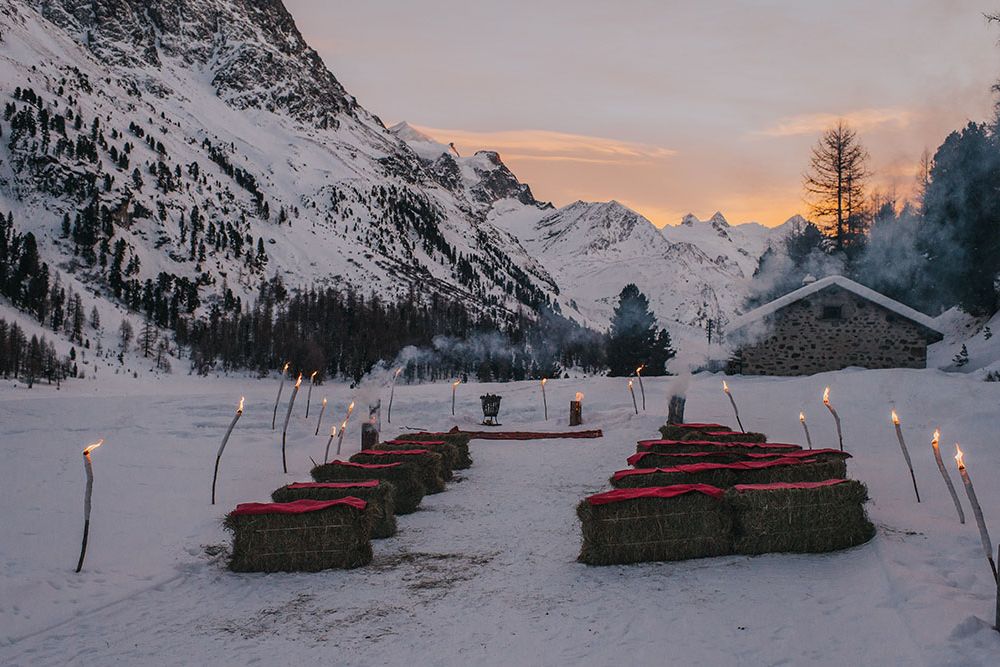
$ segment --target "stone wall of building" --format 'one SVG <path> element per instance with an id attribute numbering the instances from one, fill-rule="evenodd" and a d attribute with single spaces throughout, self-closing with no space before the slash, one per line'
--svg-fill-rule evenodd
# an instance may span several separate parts
<path id="1" fill-rule="evenodd" d="M 764 319 L 767 334 L 757 342 L 743 346 L 740 350 L 741 361 L 731 363 L 729 371 L 750 375 L 806 375 L 853 366 L 869 368 L 926 368 L 928 330 L 875 303 L 837 286 L 832 286 L 793 303 Z"/>

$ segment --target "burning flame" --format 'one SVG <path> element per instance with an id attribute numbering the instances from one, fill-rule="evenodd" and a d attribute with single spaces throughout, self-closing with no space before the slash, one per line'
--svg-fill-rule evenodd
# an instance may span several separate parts
<path id="1" fill-rule="evenodd" d="M 541 381 L 541 386 L 542 384 L 543 388 L 547 381 L 547 378 L 543 378 Z"/>
<path id="2" fill-rule="evenodd" d="M 346 418 L 341 424 L 341 432 L 343 432 L 346 428 L 347 422 Z"/>
<path id="3" fill-rule="evenodd" d="M 242 413 L 244 409 L 245 397 L 241 397 L 241 399 L 238 405 L 236 412 L 240 415 Z"/>
<path id="4" fill-rule="evenodd" d="M 800 422 L 805 423 L 806 419 L 804 414 L 805 413 L 800 411 L 799 417 L 800 421 Z"/>
<path id="5" fill-rule="evenodd" d="M 584 393 L 582 392 L 576 392 L 575 397 L 575 401 L 578 402 L 582 402 L 584 398 Z"/>
<path id="6" fill-rule="evenodd" d="M 723 382 L 723 389 L 726 394 L 729 394 L 730 391 L 727 383 L 724 379 Z"/>
<path id="7" fill-rule="evenodd" d="M 893 424 L 897 426 L 900 425 L 900 421 L 898 416 L 895 410 L 893 409 L 891 413 L 891 416 Z"/>
<path id="8" fill-rule="evenodd" d="M 959 447 L 957 442 L 956 444 L 956 452 L 955 459 L 960 470 L 965 468 L 963 453 Z"/>
<path id="9" fill-rule="evenodd" d="M 461 385 L 461 380 L 457 380 L 452 383 L 453 388 L 457 387 L 460 383 Z"/>
<path id="10" fill-rule="evenodd" d="M 940 433 L 938 429 L 935 429 L 932 440 L 932 446 L 937 447 L 939 443 L 940 437 Z"/>
<path id="11" fill-rule="evenodd" d="M 83 450 L 83 456 L 90 456 L 91 451 L 99 447 L 103 444 L 104 440 L 103 438 L 96 442 L 89 445 Z"/>
<path id="12" fill-rule="evenodd" d="M 631 391 L 633 387 L 633 381 L 630 379 L 628 382 L 628 387 L 630 390 Z"/>
<path id="13" fill-rule="evenodd" d="M 317 371 L 313 371 L 311 375 L 310 376 L 310 381 L 314 380 L 314 379 L 318 372 L 318 369 Z"/>
<path id="14" fill-rule="evenodd" d="M 302 379 L 302 374 L 300 373 L 296 382 L 295 387 L 296 389 L 300 387 Z"/>
<path id="15" fill-rule="evenodd" d="M 349 406 L 348 411 L 348 417 L 352 413 L 355 406 L 355 403 L 356 402 L 352 401 Z"/>
<path id="16" fill-rule="evenodd" d="M 635 372 L 637 376 L 640 374 L 643 369 L 644 369 L 645 365 L 644 364 L 637 367 Z"/>
<path id="17" fill-rule="evenodd" d="M 287 373 L 288 367 L 289 369 L 290 362 L 286 362 L 283 368 L 282 373 Z"/>
<path id="18" fill-rule="evenodd" d="M 829 399 L 830 391 L 830 387 L 827 386 L 824 391 L 823 396 L 823 403 L 828 406 L 829 406 L 830 403 Z"/>
<path id="19" fill-rule="evenodd" d="M 322 401 L 322 405 L 325 406 L 327 405 L 327 399 L 325 396 Z"/>
<path id="20" fill-rule="evenodd" d="M 398 376 L 402 373 L 403 369 L 403 367 L 399 367 L 395 372 L 394 377 L 398 378 Z"/>

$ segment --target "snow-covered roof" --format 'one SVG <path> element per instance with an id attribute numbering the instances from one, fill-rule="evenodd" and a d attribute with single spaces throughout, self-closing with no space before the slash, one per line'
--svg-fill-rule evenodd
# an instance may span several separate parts
<path id="1" fill-rule="evenodd" d="M 934 319 L 878 292 L 840 275 L 833 275 L 813 282 L 738 317 L 730 325 L 731 330 L 738 330 L 799 300 L 831 286 L 838 286 L 880 306 L 902 317 L 912 321 L 938 334 L 943 334 L 936 324 Z"/>

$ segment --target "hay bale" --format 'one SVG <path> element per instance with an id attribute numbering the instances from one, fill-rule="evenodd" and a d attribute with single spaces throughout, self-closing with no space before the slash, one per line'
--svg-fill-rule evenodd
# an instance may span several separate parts
<path id="1" fill-rule="evenodd" d="M 734 432 L 730 430 L 716 430 L 714 431 L 704 431 L 690 432 L 685 436 L 684 440 L 704 440 L 721 442 L 767 443 L 767 438 L 765 434 L 757 432 Z"/>
<path id="2" fill-rule="evenodd" d="M 659 428 L 664 439 L 681 440 L 691 433 L 698 433 L 705 430 L 720 431 L 731 431 L 730 427 L 719 424 L 711 423 L 692 423 L 672 424 L 668 423 Z"/>
<path id="3" fill-rule="evenodd" d="M 726 492 L 726 498 L 734 516 L 734 548 L 737 553 L 752 554 L 776 552 L 820 553 L 848 548 L 868 541 L 875 535 L 875 528 L 866 515 L 864 504 L 868 499 L 866 486 L 854 480 L 832 479 L 814 483 L 791 486 L 783 484 L 736 486 Z"/>
<path id="4" fill-rule="evenodd" d="M 820 460 L 812 458 L 800 458 L 782 457 L 776 459 L 741 461 L 730 463 L 706 463 L 686 464 L 665 468 L 641 468 L 621 470 L 614 473 L 610 483 L 617 488 L 629 488 L 651 486 L 667 486 L 677 484 L 705 484 L 725 488 L 739 484 L 763 484 L 781 482 L 816 482 L 843 476 L 846 467 L 843 459 Z"/>
<path id="5" fill-rule="evenodd" d="M 706 485 L 693 485 L 661 488 L 621 489 L 588 497 L 577 506 L 582 529 L 582 545 L 578 561 L 592 565 L 621 564 L 648 561 L 670 561 L 732 554 L 731 518 L 725 507 L 722 490 Z"/>
<path id="6" fill-rule="evenodd" d="M 332 568 L 353 568 L 368 564 L 373 556 L 370 540 L 372 514 L 365 512 L 367 503 L 356 496 L 324 501 L 304 499 L 288 503 L 244 503 L 226 516 L 224 526 L 233 533 L 233 548 L 229 568 L 238 572 L 317 571 Z"/>
<path id="7" fill-rule="evenodd" d="M 458 450 L 456 446 L 445 441 L 440 440 L 436 441 L 419 441 L 419 449 L 425 449 L 442 454 L 442 477 L 446 482 L 453 479 L 453 471 L 456 467 L 459 456 Z M 376 445 L 371 449 L 390 451 L 400 451 L 411 450 L 415 448 L 415 443 L 410 441 L 389 440 Z"/>
<path id="8" fill-rule="evenodd" d="M 438 441 L 443 441 L 455 446 L 457 450 L 457 457 L 453 470 L 470 468 L 473 462 L 470 455 L 469 443 L 471 439 L 471 434 L 456 431 L 448 432 L 433 433 L 423 432 L 401 434 L 394 440 L 399 441 L 413 441 L 417 442 Z"/>
<path id="9" fill-rule="evenodd" d="M 272 501 L 279 503 L 286 503 L 301 499 L 330 500 L 351 496 L 360 498 L 368 503 L 365 511 L 372 515 L 372 526 L 371 535 L 373 539 L 387 538 L 395 535 L 397 528 L 395 516 L 395 489 L 391 482 L 374 479 L 360 481 L 332 482 L 294 483 L 275 490 L 272 494 Z"/>
<path id="10" fill-rule="evenodd" d="M 727 442 L 701 440 L 674 440 L 658 439 L 638 441 L 637 452 L 648 451 L 654 451 L 671 454 L 680 453 L 712 452 L 738 454 L 758 453 L 783 454 L 802 450 L 801 445 L 783 443 Z"/>
<path id="11" fill-rule="evenodd" d="M 336 460 L 331 462 L 314 467 L 311 472 L 313 479 L 318 482 L 360 481 L 375 479 L 391 483 L 395 491 L 394 506 L 395 515 L 408 514 L 416 511 L 425 494 L 423 483 L 420 478 L 420 470 L 415 463 L 388 462 L 377 464 L 365 464 Z"/>
<path id="12" fill-rule="evenodd" d="M 746 459 L 746 455 L 733 451 L 687 452 L 665 452 L 654 450 L 641 451 L 628 457 L 627 462 L 630 466 L 638 468 L 659 468 L 696 463 L 729 463 Z"/>
<path id="13" fill-rule="evenodd" d="M 390 451 L 384 450 L 362 450 L 352 455 L 349 460 L 358 463 L 375 464 L 389 462 L 398 462 L 415 464 L 420 472 L 419 478 L 424 487 L 424 493 L 428 495 L 440 493 L 446 490 L 442 472 L 442 455 L 425 449 L 414 449 L 410 449 Z"/>

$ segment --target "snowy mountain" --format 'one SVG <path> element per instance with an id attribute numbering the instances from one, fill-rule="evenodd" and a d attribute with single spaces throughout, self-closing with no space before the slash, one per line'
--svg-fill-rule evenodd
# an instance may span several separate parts
<path id="1" fill-rule="evenodd" d="M 346 286 L 388 297 L 409 292 L 448 294 L 475 303 L 513 308 L 557 299 L 555 282 L 510 234 L 486 221 L 485 210 L 495 198 L 510 197 L 535 205 L 530 189 L 518 183 L 495 154 L 485 153 L 457 161 L 446 155 L 429 164 L 348 94 L 304 40 L 279 0 L 182 0 L 178 2 L 131 0 L 73 0 L 13 2 L 0 2 L 0 94 L 4 99 L 3 141 L 0 150 L 0 212 L 12 211 L 18 232 L 35 234 L 41 258 L 69 282 L 138 307 L 157 300 L 180 302 L 179 311 L 201 313 L 207 304 L 251 297 L 260 281 L 278 273 L 289 287 L 315 283 Z"/>

